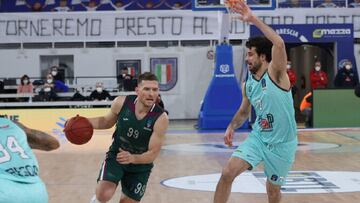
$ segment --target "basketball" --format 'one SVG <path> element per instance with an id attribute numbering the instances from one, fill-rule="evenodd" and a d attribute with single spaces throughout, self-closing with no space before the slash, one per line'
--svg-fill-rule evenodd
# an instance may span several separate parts
<path id="1" fill-rule="evenodd" d="M 87 118 L 77 115 L 77 116 L 70 118 L 66 123 L 64 127 L 64 132 L 67 139 L 70 142 L 77 145 L 81 145 L 87 143 L 91 138 L 93 134 L 93 128 L 91 124 Z"/>

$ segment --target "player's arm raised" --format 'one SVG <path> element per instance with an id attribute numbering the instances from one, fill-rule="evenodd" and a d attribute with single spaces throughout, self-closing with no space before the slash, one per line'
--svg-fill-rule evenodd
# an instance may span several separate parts
<path id="1" fill-rule="evenodd" d="M 274 75 L 278 83 L 285 75 L 287 79 L 286 69 L 287 61 L 287 56 L 285 46 L 285 44 L 283 40 L 272 28 L 267 25 L 255 15 L 253 14 L 251 10 L 248 6 L 244 1 L 241 0 L 234 6 L 234 10 L 241 15 L 239 18 L 244 21 L 254 24 L 258 28 L 260 29 L 265 36 L 267 38 L 273 43 L 272 52 L 272 60 L 270 64 L 269 71 L 271 75 Z"/>
<path id="2" fill-rule="evenodd" d="M 240 127 L 243 123 L 249 116 L 249 114 L 251 110 L 251 106 L 249 101 L 245 93 L 245 83 L 243 83 L 242 88 L 242 102 L 238 110 L 232 119 L 226 130 L 224 137 L 224 143 L 229 146 L 232 146 L 233 137 L 234 133 L 234 130 Z"/>
<path id="3" fill-rule="evenodd" d="M 103 116 L 91 118 L 88 118 L 94 129 L 106 129 L 110 128 L 114 126 L 117 120 L 118 114 L 120 111 L 122 107 L 125 100 L 125 97 L 121 96 L 117 96 L 112 103 L 110 111 L 105 115 Z"/>
<path id="4" fill-rule="evenodd" d="M 23 129 L 27 136 L 27 140 L 30 147 L 34 149 L 37 149 L 47 151 L 55 150 L 55 149 L 59 148 L 60 145 L 57 139 L 50 135 L 42 131 L 37 130 L 26 127 L 26 126 L 19 122 L 16 122 L 16 123 L 19 127 Z"/>
<path id="5" fill-rule="evenodd" d="M 119 149 L 120 151 L 117 155 L 117 161 L 122 164 L 130 164 L 128 163 L 137 164 L 144 164 L 151 163 L 155 160 L 159 153 L 161 149 L 161 147 L 165 139 L 165 135 L 168 127 L 169 121 L 168 117 L 166 113 L 163 113 L 158 119 L 155 123 L 154 126 L 153 134 L 151 136 L 149 144 L 148 151 L 142 154 L 130 154 L 129 152 L 125 151 L 121 151 L 121 149 Z"/>

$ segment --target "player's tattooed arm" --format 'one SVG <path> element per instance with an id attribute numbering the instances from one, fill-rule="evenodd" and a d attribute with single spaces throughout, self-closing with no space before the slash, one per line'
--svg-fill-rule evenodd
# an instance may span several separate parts
<path id="1" fill-rule="evenodd" d="M 55 149 L 59 148 L 60 145 L 57 139 L 50 135 L 42 131 L 37 130 L 26 127 L 26 126 L 19 122 L 16 122 L 17 125 L 24 130 L 27 136 L 27 140 L 31 148 L 36 149 L 47 151 L 55 150 Z"/>

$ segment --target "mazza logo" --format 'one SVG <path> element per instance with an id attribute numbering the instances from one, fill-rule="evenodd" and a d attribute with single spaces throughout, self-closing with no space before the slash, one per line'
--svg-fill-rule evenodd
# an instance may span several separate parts
<path id="1" fill-rule="evenodd" d="M 321 38 L 325 35 L 350 35 L 351 33 L 351 29 L 317 29 L 313 31 L 313 38 Z"/>

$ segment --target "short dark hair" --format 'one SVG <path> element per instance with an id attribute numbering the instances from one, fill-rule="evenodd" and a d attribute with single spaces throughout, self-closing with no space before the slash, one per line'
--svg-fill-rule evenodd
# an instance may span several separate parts
<path id="1" fill-rule="evenodd" d="M 263 36 L 258 36 L 250 38 L 249 39 L 246 43 L 246 47 L 250 49 L 255 46 L 256 52 L 259 56 L 263 53 L 266 57 L 266 61 L 269 62 L 272 60 L 271 51 L 273 45 L 271 41 L 265 37 Z"/>
<path id="2" fill-rule="evenodd" d="M 158 80 L 157 76 L 150 72 L 145 72 L 141 74 L 140 74 L 138 78 L 138 84 L 140 84 L 143 80 L 152 81 L 158 81 Z"/>

